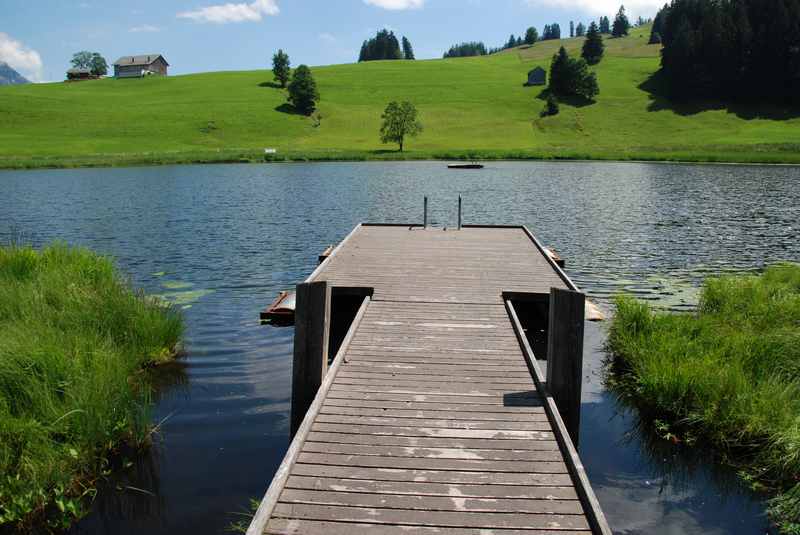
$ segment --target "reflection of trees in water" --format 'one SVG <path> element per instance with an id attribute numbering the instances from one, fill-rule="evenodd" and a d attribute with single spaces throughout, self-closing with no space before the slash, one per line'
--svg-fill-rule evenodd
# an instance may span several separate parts
<path id="1" fill-rule="evenodd" d="M 142 450 L 124 447 L 112 461 L 112 474 L 108 479 L 99 481 L 97 488 L 98 492 L 91 506 L 91 512 L 87 516 L 68 531 L 69 535 L 107 534 L 118 533 L 121 519 L 132 532 L 139 527 L 165 527 L 167 504 L 160 492 L 160 475 L 158 434 L 155 430 L 152 447 Z M 152 390 L 151 402 L 158 403 L 166 394 L 188 386 L 187 364 L 181 359 L 146 371 Z M 129 461 L 132 465 L 125 467 Z"/>
<path id="2" fill-rule="evenodd" d="M 660 493 L 665 492 L 669 487 L 672 492 L 682 493 L 697 489 L 697 479 L 706 480 L 708 485 L 713 487 L 721 501 L 745 497 L 751 499 L 756 493 L 749 488 L 740 477 L 723 452 L 699 441 L 691 445 L 686 444 L 678 439 L 667 438 L 667 430 L 659 432 L 656 419 L 652 416 L 640 411 L 636 401 L 612 377 L 615 368 L 613 364 L 606 367 L 605 386 L 617 413 L 623 418 L 628 428 L 617 443 L 639 450 L 642 470 L 660 479 Z"/>

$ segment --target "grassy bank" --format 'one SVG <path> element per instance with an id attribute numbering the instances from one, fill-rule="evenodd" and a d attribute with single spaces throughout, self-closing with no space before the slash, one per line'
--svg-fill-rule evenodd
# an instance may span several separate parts
<path id="1" fill-rule="evenodd" d="M 417 61 L 379 61 L 312 68 L 321 92 L 321 123 L 297 114 L 286 104 L 286 92 L 273 84 L 270 70 L 222 72 L 130 80 L 108 79 L 77 83 L 38 84 L 0 88 L 0 168 L 129 165 L 169 163 L 263 161 L 264 147 L 276 148 L 279 161 L 483 158 L 496 159 L 588 159 L 800 163 L 800 110 L 785 110 L 766 102 L 754 107 L 731 107 L 717 101 L 677 107 L 664 98 L 658 80 L 659 46 L 646 44 L 650 29 L 641 28 L 625 39 L 608 39 L 606 58 L 596 67 L 601 91 L 596 103 L 563 102 L 558 116 L 541 118 L 539 114 L 544 105 L 541 87 L 522 87 L 529 70 L 538 65 L 548 68 L 552 55 L 562 43 L 574 54 L 581 48 L 581 38 L 542 42 L 486 57 Z M 379 143 L 380 115 L 390 100 L 410 100 L 417 105 L 426 131 L 407 143 L 408 153 L 396 153 L 396 147 Z"/>
<path id="2" fill-rule="evenodd" d="M 744 476 L 755 486 L 774 490 L 777 494 L 770 511 L 786 533 L 800 533 L 800 334 L 800 265 L 784 264 L 771 267 L 761 276 L 732 276 L 709 279 L 703 288 L 699 310 L 694 314 L 655 313 L 646 304 L 627 298 L 619 298 L 609 340 L 615 357 L 613 381 L 616 389 L 640 408 L 646 417 L 658 421 L 662 432 L 677 440 L 706 445 L 717 451 L 724 460 L 741 469 Z"/>
<path id="3" fill-rule="evenodd" d="M 147 443 L 149 428 L 147 402 L 150 395 L 145 368 L 172 359 L 183 330 L 181 316 L 132 290 L 110 261 L 87 250 L 53 244 L 39 252 L 27 247 L 0 247 L 0 526 L 25 526 L 35 522 L 57 526 L 66 525 L 82 514 L 86 497 L 93 497 L 95 480 L 108 472 L 115 452 L 120 445 L 139 447 Z"/>

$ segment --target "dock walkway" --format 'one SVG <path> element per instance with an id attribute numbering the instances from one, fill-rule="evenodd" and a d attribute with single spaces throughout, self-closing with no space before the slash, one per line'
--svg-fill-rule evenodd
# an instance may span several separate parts
<path id="1" fill-rule="evenodd" d="M 371 289 L 302 423 L 247 533 L 353 535 L 370 533 L 415 534 L 610 533 L 557 409 L 544 387 L 542 377 L 507 296 L 513 294 L 549 294 L 551 288 L 575 289 L 525 227 L 466 227 L 460 230 L 425 229 L 407 226 L 359 225 L 312 275 L 308 281 L 327 281 L 330 286 Z"/>

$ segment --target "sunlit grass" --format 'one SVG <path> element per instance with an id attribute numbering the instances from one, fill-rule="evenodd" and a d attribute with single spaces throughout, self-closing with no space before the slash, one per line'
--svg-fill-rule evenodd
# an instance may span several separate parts
<path id="1" fill-rule="evenodd" d="M 800 472 L 800 264 L 781 264 L 768 268 L 761 276 L 728 276 L 706 280 L 698 312 L 693 314 L 656 313 L 646 304 L 624 296 L 617 300 L 617 312 L 611 328 L 609 342 L 615 356 L 615 384 L 618 390 L 631 399 L 651 418 L 673 423 L 674 432 L 716 448 L 733 463 L 744 470 L 745 477 L 756 485 L 776 489 L 779 495 L 773 502 L 772 512 L 785 531 L 794 533 L 800 526 L 800 488 L 797 483 Z"/>
<path id="2" fill-rule="evenodd" d="M 83 496 L 94 494 L 93 480 L 109 470 L 109 458 L 120 444 L 144 446 L 150 429 L 147 408 L 150 393 L 144 368 L 172 359 L 184 329 L 180 314 L 133 290 L 116 269 L 112 261 L 84 249 L 55 244 L 39 251 L 23 246 L 0 247 L 0 525 L 26 524 L 39 517 L 57 525 L 66 524 L 83 513 Z"/>
<path id="3" fill-rule="evenodd" d="M 716 101 L 694 109 L 674 109 L 643 86 L 659 68 L 659 45 L 647 45 L 649 29 L 637 27 L 629 38 L 607 40 L 607 55 L 596 68 L 601 92 L 595 103 L 563 102 L 558 116 L 540 118 L 542 87 L 523 87 L 528 71 L 537 66 L 548 68 L 552 56 L 562 44 L 574 54 L 580 50 L 582 39 L 547 41 L 489 56 L 419 61 L 377 61 L 311 68 L 321 92 L 320 121 L 292 113 L 286 105 L 286 91 L 271 85 L 272 73 L 268 69 L 121 80 L 108 79 L 76 83 L 35 84 L 0 88 L 0 167 L 21 167 L 263 161 L 265 148 L 277 148 L 276 160 L 349 160 L 479 158 L 526 159 L 621 159 L 800 163 L 800 113 L 780 109 L 777 103 L 765 102 L 732 110 Z M 419 137 L 407 141 L 407 153 L 399 154 L 395 145 L 382 145 L 378 136 L 382 111 L 391 100 L 408 100 L 417 105 L 425 130 Z"/>

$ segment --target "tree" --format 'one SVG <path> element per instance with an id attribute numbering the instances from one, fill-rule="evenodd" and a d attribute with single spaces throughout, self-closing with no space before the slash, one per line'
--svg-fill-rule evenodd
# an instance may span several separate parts
<path id="1" fill-rule="evenodd" d="M 586 61 L 582 58 L 576 59 L 570 57 L 562 46 L 559 51 L 553 58 L 551 65 L 549 88 L 554 95 L 575 95 L 591 101 L 600 92 L 595 73 L 589 71 Z"/>
<path id="2" fill-rule="evenodd" d="M 300 65 L 295 70 L 291 81 L 288 87 L 289 96 L 288 100 L 298 112 L 309 115 L 314 111 L 316 104 L 320 98 L 316 83 L 310 70 L 307 65 Z"/>
<path id="3" fill-rule="evenodd" d="M 583 37 L 586 33 L 586 27 L 581 21 L 576 27 L 575 32 L 575 36 L 578 37 Z"/>
<path id="4" fill-rule="evenodd" d="M 504 48 L 509 49 L 509 48 L 513 48 L 517 46 L 517 39 L 515 35 L 511 34 Z"/>
<path id="5" fill-rule="evenodd" d="M 611 33 L 610 28 L 610 21 L 608 17 L 604 16 L 599 19 L 599 30 L 601 34 L 607 34 Z"/>
<path id="6" fill-rule="evenodd" d="M 661 35 L 663 31 L 665 20 L 669 10 L 669 5 L 665 4 L 658 12 L 653 22 L 649 43 L 650 44 L 660 44 L 662 41 Z"/>
<path id="7" fill-rule="evenodd" d="M 74 68 L 86 69 L 90 69 L 92 65 L 93 53 L 88 51 L 81 51 L 74 54 L 71 60 L 71 63 Z"/>
<path id="8" fill-rule="evenodd" d="M 560 27 L 558 23 L 555 23 L 551 25 L 545 25 L 542 36 L 542 40 L 553 40 L 561 38 L 561 32 Z"/>
<path id="9" fill-rule="evenodd" d="M 535 44 L 536 41 L 538 41 L 538 32 L 535 27 L 531 27 L 527 29 L 524 40 L 526 44 L 531 45 Z"/>
<path id="10" fill-rule="evenodd" d="M 617 38 L 627 36 L 629 32 L 631 25 L 627 16 L 625 10 L 624 6 L 621 6 L 617 14 L 613 23 L 612 32 L 612 36 Z"/>
<path id="11" fill-rule="evenodd" d="M 575 36 L 575 25 L 573 21 L 570 21 L 570 38 L 576 37 Z"/>
<path id="12" fill-rule="evenodd" d="M 586 35 L 582 50 L 582 58 L 590 65 L 595 65 L 599 63 L 603 56 L 605 46 L 597 24 L 592 22 Z"/>
<path id="13" fill-rule="evenodd" d="M 281 87 L 285 88 L 290 78 L 290 60 L 288 55 L 281 48 L 273 55 L 272 62 L 272 71 L 274 75 L 274 80 L 278 81 Z"/>
<path id="14" fill-rule="evenodd" d="M 559 114 L 559 107 L 557 99 L 553 93 L 549 93 L 547 98 L 545 107 L 539 115 L 543 117 L 548 116 L 553 116 Z"/>
<path id="15" fill-rule="evenodd" d="M 446 58 L 475 56 L 487 55 L 487 50 L 483 42 L 467 42 L 451 46 L 451 47 L 448 51 L 444 53 L 443 57 Z"/>
<path id="16" fill-rule="evenodd" d="M 92 56 L 90 65 L 91 73 L 96 76 L 103 76 L 107 75 L 108 71 L 108 65 L 105 59 L 99 53 L 95 52 Z"/>
<path id="17" fill-rule="evenodd" d="M 400 44 L 393 32 L 386 29 L 382 29 L 376 33 L 376 37 L 366 41 L 362 45 L 359 57 L 359 61 L 387 60 L 392 60 L 405 59 L 405 55 L 403 50 L 401 50 Z"/>
<path id="18" fill-rule="evenodd" d="M 409 40 L 404 36 L 402 38 L 402 43 L 403 55 L 406 60 L 414 60 L 415 58 L 412 46 Z"/>
<path id="19" fill-rule="evenodd" d="M 403 152 L 404 147 L 404 143 L 406 136 L 413 137 L 417 136 L 424 129 L 418 118 L 418 112 L 416 108 L 412 103 L 405 101 L 399 104 L 394 101 L 388 104 L 382 116 L 382 125 L 380 131 L 380 138 L 382 143 L 399 143 L 399 152 Z"/>

